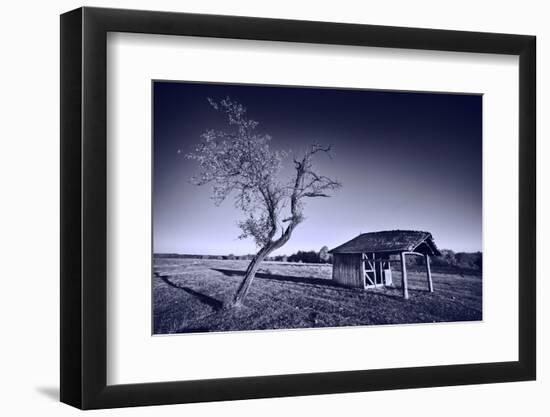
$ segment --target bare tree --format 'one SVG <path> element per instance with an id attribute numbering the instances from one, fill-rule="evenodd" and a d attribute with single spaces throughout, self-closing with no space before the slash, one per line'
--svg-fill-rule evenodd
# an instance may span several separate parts
<path id="1" fill-rule="evenodd" d="M 282 161 L 288 156 L 286 152 L 273 150 L 269 148 L 270 136 L 256 131 L 258 122 L 248 119 L 245 106 L 227 98 L 218 102 L 208 99 L 213 108 L 221 112 L 226 116 L 229 126 L 228 131 L 208 130 L 202 134 L 202 142 L 187 157 L 198 162 L 201 172 L 191 180 L 197 185 L 211 184 L 213 188 L 212 197 L 216 205 L 221 204 L 228 196 L 233 195 L 235 199 L 235 206 L 245 213 L 246 218 L 238 223 L 242 233 L 239 238 L 253 238 L 259 250 L 249 264 L 244 277 L 232 301 L 232 305 L 237 306 L 242 304 L 261 262 L 271 253 L 287 243 L 296 227 L 304 220 L 304 202 L 305 198 L 329 197 L 331 192 L 339 188 L 341 183 L 315 172 L 313 165 L 313 157 L 318 154 L 330 154 L 331 147 L 313 144 L 305 151 L 302 157 L 293 159 L 294 169 L 292 178 L 285 182 L 281 177 Z"/>

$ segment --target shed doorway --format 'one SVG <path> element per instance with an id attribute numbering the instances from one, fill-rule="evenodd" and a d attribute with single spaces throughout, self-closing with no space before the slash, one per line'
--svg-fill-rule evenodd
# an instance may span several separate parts
<path id="1" fill-rule="evenodd" d="M 386 286 L 390 286 L 393 284 L 392 279 L 391 266 L 389 258 L 376 258 L 375 253 L 370 254 L 362 253 L 363 271 L 365 282 L 365 288 L 369 288 Z"/>

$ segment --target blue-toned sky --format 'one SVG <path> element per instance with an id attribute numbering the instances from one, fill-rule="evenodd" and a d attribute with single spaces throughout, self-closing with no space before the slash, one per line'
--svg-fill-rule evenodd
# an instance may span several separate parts
<path id="1" fill-rule="evenodd" d="M 298 250 L 318 250 L 324 245 L 335 247 L 363 232 L 396 229 L 430 230 L 439 247 L 462 251 L 482 250 L 482 97 L 478 95 L 445 94 L 220 84 L 209 84 L 155 81 L 153 85 L 154 99 L 154 158 L 153 221 L 154 249 L 155 253 L 238 254 L 254 253 L 256 249 L 252 240 L 238 240 L 240 232 L 236 224 L 243 216 L 230 199 L 216 207 L 210 197 L 212 188 L 195 186 L 188 181 L 198 170 L 197 162 L 184 158 L 194 148 L 207 128 L 225 129 L 225 118 L 208 104 L 207 97 L 219 100 L 228 96 L 246 106 L 250 117 L 260 123 L 258 130 L 272 135 L 271 148 L 288 150 L 298 155 L 311 143 L 332 144 L 333 159 L 321 155 L 315 161 L 318 172 L 338 179 L 344 186 L 330 198 L 308 199 L 305 211 L 306 220 L 298 226 L 290 241 L 274 254 L 290 254 Z M 290 172 L 293 163 L 286 161 L 286 173 Z"/>

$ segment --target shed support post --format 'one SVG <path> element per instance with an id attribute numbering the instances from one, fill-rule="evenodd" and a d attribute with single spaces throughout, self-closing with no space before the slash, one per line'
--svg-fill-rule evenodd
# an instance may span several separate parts
<path id="1" fill-rule="evenodd" d="M 376 284 L 378 285 L 382 285 L 384 281 L 383 278 L 383 273 L 382 262 L 380 259 L 377 264 L 377 277 Z"/>
<path id="2" fill-rule="evenodd" d="M 430 292 L 434 292 L 432 279 L 430 265 L 430 259 L 429 255 L 426 254 L 424 255 L 425 259 L 427 275 L 429 290 Z"/>
<path id="3" fill-rule="evenodd" d="M 407 277 L 406 260 L 405 254 L 406 253 L 402 252 L 400 254 L 401 258 L 402 274 L 402 286 L 404 300 L 409 298 L 408 289 Z"/>

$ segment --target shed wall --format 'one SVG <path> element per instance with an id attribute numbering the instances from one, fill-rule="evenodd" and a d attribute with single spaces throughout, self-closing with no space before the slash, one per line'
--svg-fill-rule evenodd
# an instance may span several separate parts
<path id="1" fill-rule="evenodd" d="M 333 274 L 332 276 L 334 281 L 344 286 L 358 288 L 365 288 L 365 284 L 363 272 L 362 254 L 334 254 L 333 263 Z"/>

